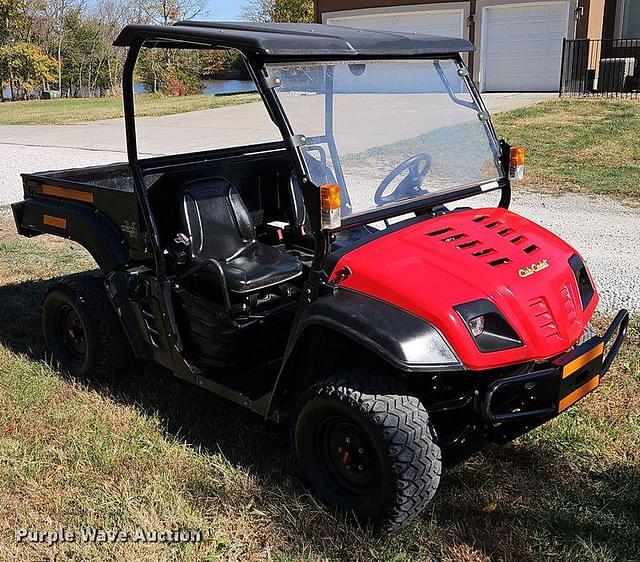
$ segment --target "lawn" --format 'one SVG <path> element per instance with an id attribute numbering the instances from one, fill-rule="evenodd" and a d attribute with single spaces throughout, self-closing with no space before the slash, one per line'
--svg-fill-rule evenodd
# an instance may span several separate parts
<path id="1" fill-rule="evenodd" d="M 92 267 L 89 257 L 72 242 L 44 237 L 29 240 L 16 237 L 6 213 L 0 222 L 0 560 L 76 559 L 173 560 L 370 560 L 389 561 L 426 560 L 459 561 L 506 560 L 640 560 L 640 323 L 635 319 L 625 351 L 599 390 L 561 417 L 507 447 L 493 447 L 445 474 L 435 501 L 419 520 L 393 536 L 375 536 L 321 508 L 301 484 L 287 434 L 233 405 L 154 369 L 138 369 L 112 380 L 73 380 L 47 366 L 39 329 L 38 304 L 51 278 Z M 74 531 L 86 526 L 125 530 L 177 528 L 202 530 L 204 540 L 199 545 L 170 545 L 137 543 L 29 545 L 15 543 L 16 527 L 51 530 L 61 525 Z"/>
<path id="2" fill-rule="evenodd" d="M 495 114 L 494 121 L 497 131 L 513 145 L 524 145 L 527 150 L 527 175 L 524 186 L 555 191 L 574 191 L 592 194 L 619 196 L 637 204 L 640 194 L 640 143 L 638 139 L 640 128 L 640 100 L 565 100 L 548 101 L 508 112 Z"/>
<path id="3" fill-rule="evenodd" d="M 63 99 L 0 103 L 0 125 L 49 125 L 81 123 L 98 120 L 119 118 L 123 117 L 123 103 L 120 97 L 105 98 Z M 239 94 L 227 96 L 199 95 L 175 97 L 166 97 L 150 95 L 136 97 L 136 116 L 156 116 L 210 109 L 232 105 L 254 102 L 259 99 L 258 94 Z"/>

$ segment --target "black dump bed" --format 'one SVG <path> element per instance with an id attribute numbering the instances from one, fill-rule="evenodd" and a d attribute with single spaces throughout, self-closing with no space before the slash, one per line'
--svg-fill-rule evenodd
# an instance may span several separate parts
<path id="1" fill-rule="evenodd" d="M 23 174 L 24 201 L 12 205 L 19 233 L 28 236 L 49 233 L 77 240 L 87 247 L 101 267 L 112 269 L 126 263 L 131 255 L 144 251 L 144 241 L 140 235 L 139 222 L 134 186 L 129 164 L 123 163 L 77 169 Z"/>

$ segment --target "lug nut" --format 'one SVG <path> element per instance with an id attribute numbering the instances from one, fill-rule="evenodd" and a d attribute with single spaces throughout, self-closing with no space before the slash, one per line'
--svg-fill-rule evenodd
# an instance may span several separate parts
<path id="1" fill-rule="evenodd" d="M 351 443 L 351 439 L 350 437 L 346 437 L 345 441 L 348 445 L 349 444 Z"/>
<path id="2" fill-rule="evenodd" d="M 358 448 L 358 453 L 360 454 L 364 454 L 364 452 L 365 452 L 363 448 Z"/>
<path id="3" fill-rule="evenodd" d="M 339 453 L 343 453 L 344 450 L 343 447 L 339 447 L 338 450 Z"/>
<path id="4" fill-rule="evenodd" d="M 358 464 L 358 469 L 359 471 L 363 471 L 364 469 L 364 465 L 360 464 L 359 466 Z"/>

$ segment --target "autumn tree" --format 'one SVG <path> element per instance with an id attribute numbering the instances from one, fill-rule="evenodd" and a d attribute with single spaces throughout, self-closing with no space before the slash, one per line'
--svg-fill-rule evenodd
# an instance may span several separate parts
<path id="1" fill-rule="evenodd" d="M 0 48 L 0 89 L 4 85 L 1 77 L 8 76 L 12 99 L 25 98 L 30 90 L 43 85 L 44 81 L 55 79 L 56 60 L 46 55 L 34 44 L 22 41 L 18 41 L 6 44 Z"/>
<path id="2" fill-rule="evenodd" d="M 242 17 L 248 21 L 265 22 L 300 23 L 312 23 L 314 20 L 314 7 L 313 0 L 249 0 L 242 9 Z"/>
<path id="3" fill-rule="evenodd" d="M 46 54 L 40 46 L 31 42 L 32 36 L 30 16 L 30 9 L 38 0 L 0 0 L 0 99 L 4 99 L 4 93 L 5 83 L 9 86 L 11 99 L 18 97 L 26 97 L 28 91 L 48 80 L 52 79 L 51 66 L 52 59 Z"/>
<path id="4" fill-rule="evenodd" d="M 206 12 L 207 0 L 139 0 L 138 4 L 142 12 L 149 22 L 162 25 L 168 25 L 181 20 L 187 20 L 192 19 Z"/>

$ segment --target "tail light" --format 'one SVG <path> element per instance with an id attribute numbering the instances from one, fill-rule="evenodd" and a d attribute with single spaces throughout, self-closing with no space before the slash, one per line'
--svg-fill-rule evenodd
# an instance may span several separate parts
<path id="1" fill-rule="evenodd" d="M 321 228 L 326 229 L 334 229 L 341 226 L 341 193 L 339 185 L 330 183 L 331 184 L 325 184 L 320 187 L 321 213 Z"/>
<path id="2" fill-rule="evenodd" d="M 520 181 L 524 179 L 525 157 L 525 149 L 522 147 L 511 147 L 510 152 L 510 160 L 509 173 L 510 179 L 516 181 Z"/>

